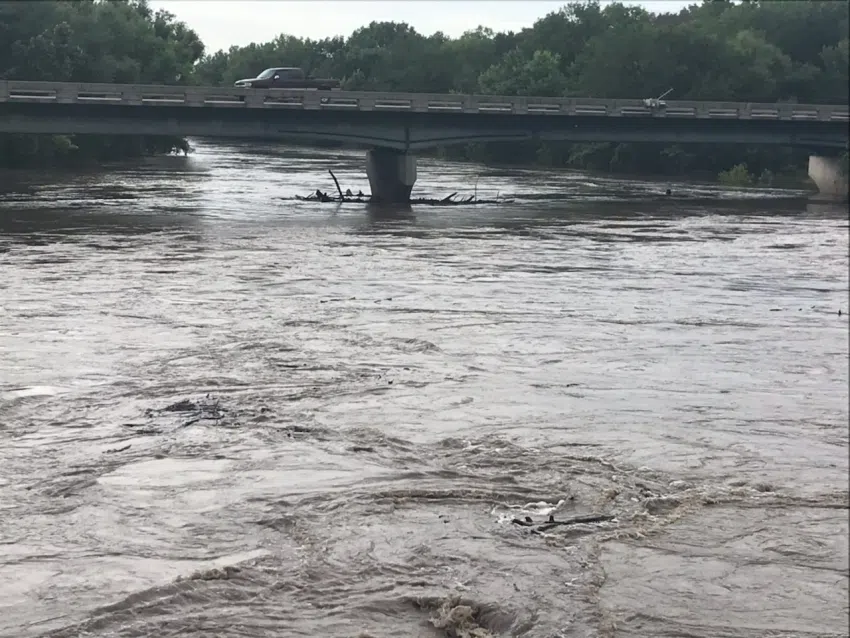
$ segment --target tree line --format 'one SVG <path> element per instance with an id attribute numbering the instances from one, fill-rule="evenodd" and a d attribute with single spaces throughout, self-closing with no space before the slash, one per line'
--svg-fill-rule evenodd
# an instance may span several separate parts
<path id="1" fill-rule="evenodd" d="M 315 76 L 339 78 L 346 90 L 627 98 L 655 97 L 671 89 L 669 99 L 848 104 L 849 9 L 845 1 L 703 1 L 674 14 L 654 14 L 639 7 L 610 4 L 603 7 L 594 1 L 571 2 L 519 32 L 497 33 L 483 26 L 453 39 L 439 32 L 426 37 L 405 23 L 374 22 L 346 36 L 316 40 L 283 34 L 271 41 L 205 54 L 203 43 L 191 29 L 166 12 L 152 12 L 144 0 L 0 2 L 0 77 L 11 79 L 227 85 L 272 66 L 296 66 Z M 529 142 L 525 143 L 472 144 L 438 150 L 443 157 L 500 163 L 505 162 L 635 173 L 682 174 L 742 174 L 729 169 L 742 165 L 748 178 L 771 182 L 774 175 L 802 169 L 807 156 L 803 151 L 733 145 L 697 145 Z M 51 162 L 62 156 L 107 157 L 185 148 L 185 141 L 165 138 L 53 137 L 1 136 L 4 163 L 24 158 Z"/>
<path id="2" fill-rule="evenodd" d="M 19 80 L 169 84 L 191 83 L 204 54 L 204 46 L 197 34 L 169 13 L 161 11 L 154 13 L 145 1 L 115 0 L 104 1 L 88 0 L 62 1 L 56 0 L 0 1 L 0 80 Z M 10 168 L 37 166 L 75 165 L 87 161 L 97 162 L 188 149 L 186 141 L 175 137 L 36 135 L 0 134 L 0 166 Z"/>

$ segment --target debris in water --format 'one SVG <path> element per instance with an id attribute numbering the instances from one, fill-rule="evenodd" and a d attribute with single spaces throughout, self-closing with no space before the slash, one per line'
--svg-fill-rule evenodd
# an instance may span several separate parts
<path id="1" fill-rule="evenodd" d="M 221 407 L 219 399 L 212 398 L 208 393 L 204 398 L 196 401 L 189 399 L 184 399 L 168 405 L 160 409 L 145 409 L 145 416 L 150 418 L 170 413 L 178 414 L 187 419 L 181 425 L 185 427 L 203 421 L 215 421 L 219 426 L 226 415 L 226 411 Z M 128 427 L 137 427 L 133 424 L 124 424 Z"/>
<path id="2" fill-rule="evenodd" d="M 168 406 L 163 409 L 163 411 L 168 412 L 192 412 L 198 410 L 198 405 L 194 403 L 188 399 L 183 400 L 175 403 Z"/>
<path id="3" fill-rule="evenodd" d="M 210 569 L 197 571 L 187 576 L 178 576 L 174 582 L 181 582 L 195 580 L 201 580 L 205 581 L 216 580 L 227 580 L 241 571 L 239 567 L 229 565 L 222 567 L 215 567 Z"/>
<path id="4" fill-rule="evenodd" d="M 569 526 L 579 524 L 590 524 L 602 522 L 607 522 L 615 519 L 615 516 L 611 515 L 591 515 L 589 516 L 577 517 L 563 521 L 552 521 L 538 526 L 537 531 L 548 531 L 548 530 L 558 526 Z"/>
<path id="5" fill-rule="evenodd" d="M 431 615 L 430 622 L 436 628 L 444 631 L 448 638 L 494 638 L 494 634 L 507 634 L 515 620 L 515 617 L 500 610 L 494 606 L 480 606 L 455 598 L 443 602 Z"/>
<path id="6" fill-rule="evenodd" d="M 334 182 L 338 195 L 333 196 L 318 189 L 313 193 L 306 196 L 295 195 L 295 199 L 299 201 L 307 201 L 323 203 L 379 203 L 373 201 L 371 194 L 367 195 L 360 191 L 355 194 L 349 189 L 343 192 L 335 175 L 329 170 L 331 176 Z M 455 199 L 459 193 L 455 192 L 441 199 L 431 198 L 410 199 L 409 204 L 420 204 L 438 206 L 481 204 L 499 204 L 512 203 L 513 200 L 498 197 L 491 200 L 478 198 L 477 192 L 468 196 Z"/>
<path id="7" fill-rule="evenodd" d="M 127 450 L 131 448 L 131 444 L 127 444 L 127 445 L 117 448 L 108 449 L 104 451 L 105 454 L 109 454 L 122 452 Z"/>
<path id="8" fill-rule="evenodd" d="M 615 519 L 614 515 L 593 515 L 576 517 L 562 521 L 556 521 L 551 513 L 546 523 L 535 525 L 530 517 L 526 516 L 524 521 L 516 518 L 512 519 L 511 523 L 524 527 L 534 527 L 534 532 L 543 532 L 561 526 L 570 526 L 580 524 L 589 524 L 603 522 L 607 522 Z"/>
<path id="9" fill-rule="evenodd" d="M 408 204 L 416 204 L 436 206 L 477 205 L 485 204 L 494 205 L 513 203 L 514 200 L 501 198 L 493 199 L 478 198 L 475 194 L 464 197 L 456 197 L 459 193 L 455 192 L 443 198 L 417 198 L 409 200 Z M 295 200 L 324 203 L 375 203 L 371 196 L 359 192 L 355 195 L 349 195 L 350 191 L 338 196 L 332 196 L 318 189 L 314 193 L 304 196 L 296 195 Z"/>

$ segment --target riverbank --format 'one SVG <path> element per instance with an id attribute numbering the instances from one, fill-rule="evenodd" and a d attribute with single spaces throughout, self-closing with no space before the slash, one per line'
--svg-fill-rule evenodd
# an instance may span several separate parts
<path id="1" fill-rule="evenodd" d="M 506 145 L 480 144 L 434 149 L 422 154 L 445 160 L 475 161 L 485 165 L 540 170 L 571 170 L 626 179 L 670 180 L 720 184 L 731 187 L 760 187 L 817 190 L 808 176 L 807 167 L 808 154 L 794 148 L 780 147 L 775 148 L 771 159 L 766 158 L 764 148 L 756 149 L 740 146 L 730 149 L 728 144 L 718 149 L 718 155 L 724 156 L 726 160 L 715 162 L 711 169 L 687 162 L 659 161 L 659 157 L 688 158 L 705 152 L 704 144 L 685 147 L 650 144 L 573 144 L 563 143 L 556 145 L 529 142 L 514 144 L 516 152 L 507 152 Z M 647 161 L 641 165 L 632 158 L 644 155 Z"/>
<path id="2" fill-rule="evenodd" d="M 671 181 L 714 184 L 737 188 L 776 188 L 817 192 L 817 187 L 807 174 L 807 156 L 795 149 L 779 148 L 776 153 L 783 161 L 774 163 L 776 170 L 751 168 L 753 149 L 738 147 L 739 154 L 715 171 L 702 168 L 658 170 L 658 163 L 647 162 L 648 170 L 634 171 L 631 162 L 620 163 L 612 162 L 601 168 L 598 161 L 577 162 L 564 159 L 566 154 L 572 159 L 586 150 L 598 160 L 602 147 L 611 145 L 587 144 L 562 145 L 560 154 L 547 151 L 551 146 L 531 143 L 478 144 L 427 149 L 416 152 L 416 156 L 450 162 L 476 163 L 487 167 L 561 172 L 568 171 L 612 178 L 649 180 L 658 182 Z M 91 168 L 111 162 L 159 155 L 190 154 L 193 148 L 189 139 L 170 136 L 30 135 L 0 134 L 0 169 L 30 168 L 58 169 L 85 166 Z M 360 146 L 329 141 L 280 140 L 280 146 L 333 150 L 366 151 Z M 685 151 L 677 147 L 650 148 L 647 155 Z M 238 139 L 239 145 L 252 142 L 260 146 L 264 142 Z M 757 151 L 755 166 L 762 166 L 761 151 Z M 628 153 L 635 153 L 634 145 L 617 145 L 629 148 Z M 846 152 L 842 163 L 847 164 Z"/>
<path id="3" fill-rule="evenodd" d="M 41 135 L 0 134 L 0 169 L 52 169 L 71 168 L 83 166 L 94 167 L 116 161 L 178 153 L 186 154 L 191 150 L 187 139 L 171 136 Z"/>
<path id="4" fill-rule="evenodd" d="M 735 188 L 762 188 L 817 192 L 817 187 L 809 177 L 805 166 L 801 165 L 791 170 L 775 173 L 766 169 L 756 176 L 743 164 L 734 164 L 727 169 L 716 174 L 706 170 L 698 170 L 661 173 L 593 169 L 567 165 L 554 165 L 550 162 L 518 161 L 470 157 L 455 151 L 453 147 L 440 147 L 415 152 L 415 156 L 455 164 L 476 164 L 484 167 L 511 170 L 531 170 L 547 173 L 570 173 L 612 179 L 651 181 L 660 184 L 667 182 L 690 183 L 697 185 L 717 185 Z M 284 140 L 279 144 L 286 147 L 344 151 L 365 154 L 366 149 L 360 146 L 335 142 L 305 142 L 298 140 Z M 240 148 L 252 143 L 251 139 L 235 140 Z M 229 142 L 222 140 L 206 141 L 227 146 Z M 268 142 L 257 142 L 258 146 L 268 149 Z M 510 153 L 503 153 L 504 157 L 510 157 Z M 742 158 L 747 154 L 742 151 Z"/>
<path id="5" fill-rule="evenodd" d="M 763 195 L 774 199 L 785 191 L 789 197 L 817 194 L 817 190 L 806 175 L 786 176 L 769 184 L 755 182 L 747 185 L 725 184 L 705 172 L 688 175 L 653 175 L 599 171 L 503 162 L 480 162 L 458 159 L 442 159 L 437 152 L 419 154 L 419 175 L 413 196 L 442 198 L 454 192 L 463 197 L 475 194 L 480 198 L 504 197 L 509 190 L 504 180 L 515 171 L 545 177 L 534 191 L 520 194 L 522 198 L 533 197 L 551 199 L 594 197 L 596 192 L 576 188 L 577 183 L 620 184 L 617 189 L 623 196 L 642 199 L 653 194 L 663 196 L 669 188 L 673 198 L 714 197 L 722 193 L 724 198 L 740 193 L 748 198 Z M 127 172 L 142 175 L 149 170 L 151 180 L 158 180 L 162 170 L 203 171 L 204 162 L 195 162 L 208 156 L 209 148 L 227 149 L 242 156 L 251 157 L 259 164 L 292 162 L 293 170 L 290 176 L 277 175 L 262 187 L 275 196 L 290 181 L 297 185 L 296 195 L 305 196 L 318 190 L 334 193 L 336 188 L 328 173 L 328 168 L 335 173 L 343 190 L 370 192 L 364 164 L 365 149 L 347 145 L 327 144 L 322 148 L 313 144 L 244 140 L 229 140 L 193 138 L 186 145 L 187 153 L 177 152 L 117 158 L 102 161 L 68 162 L 55 166 L 0 168 L 0 192 L 24 192 L 56 180 L 61 182 L 95 178 L 101 173 L 108 181 L 110 174 L 117 181 Z M 318 181 L 309 171 L 303 172 L 304 162 L 321 165 Z M 440 170 L 439 188 L 427 187 L 433 170 Z"/>
<path id="6" fill-rule="evenodd" d="M 422 155 L 450 163 L 472 161 L 491 168 L 499 168 L 511 170 L 533 170 L 543 172 L 562 173 L 566 172 L 596 177 L 612 179 L 649 181 L 661 184 L 672 182 L 685 182 L 697 185 L 717 185 L 740 188 L 767 188 L 817 192 L 817 187 L 804 169 L 776 174 L 764 171 L 761 176 L 754 176 L 744 165 L 742 171 L 733 167 L 727 172 L 716 174 L 706 171 L 693 171 L 685 173 L 660 174 L 656 173 L 639 173 L 624 171 L 605 171 L 562 166 L 541 165 L 532 163 L 502 162 L 477 162 L 473 160 L 457 159 L 442 156 L 438 153 L 423 153 Z"/>

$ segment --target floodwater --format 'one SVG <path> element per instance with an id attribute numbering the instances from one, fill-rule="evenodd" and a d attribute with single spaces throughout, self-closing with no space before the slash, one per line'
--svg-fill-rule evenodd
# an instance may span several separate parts
<path id="1" fill-rule="evenodd" d="M 421 161 L 416 194 L 439 197 L 455 192 L 516 200 L 499 206 L 415 207 L 407 213 L 295 201 L 293 195 L 335 189 L 326 169 L 333 168 L 343 188 L 368 190 L 360 154 L 199 142 L 190 158 L 162 158 L 97 174 L 7 176 L 0 211 L 0 637 L 543 637 L 845 637 L 848 625 L 848 209 L 770 191 L 740 193 L 683 184 L 660 184 Z"/>

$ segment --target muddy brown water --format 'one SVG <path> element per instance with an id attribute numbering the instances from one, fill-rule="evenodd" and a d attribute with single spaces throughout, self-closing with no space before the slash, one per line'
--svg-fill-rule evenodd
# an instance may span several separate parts
<path id="1" fill-rule="evenodd" d="M 848 215 L 846 207 L 812 202 L 800 193 L 722 190 L 718 187 L 652 183 L 421 160 L 416 194 L 439 197 L 453 192 L 515 198 L 506 206 L 416 207 L 406 213 L 292 201 L 293 195 L 335 189 L 326 170 L 332 167 L 344 188 L 368 191 L 361 154 L 198 141 L 190 158 L 162 158 L 94 174 L 7 173 L 0 202 L 0 635 L 7 637 L 265 636 L 390 637 L 839 637 L 848 631 Z"/>

